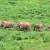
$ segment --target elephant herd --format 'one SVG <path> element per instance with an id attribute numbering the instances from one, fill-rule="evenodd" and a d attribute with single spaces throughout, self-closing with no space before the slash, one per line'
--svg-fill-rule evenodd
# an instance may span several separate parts
<path id="1" fill-rule="evenodd" d="M 8 28 L 13 28 L 15 26 L 16 29 L 20 31 L 29 31 L 30 30 L 30 26 L 31 26 L 29 22 L 24 21 L 20 22 L 16 22 L 16 24 L 13 24 L 13 22 L 7 21 L 0 21 L 0 28 L 5 28 L 3 29 Z M 42 31 L 44 26 L 43 25 L 41 22 L 38 22 L 34 24 L 33 25 L 32 27 L 34 31 Z M 47 26 L 48 30 L 50 30 L 50 25 Z"/>

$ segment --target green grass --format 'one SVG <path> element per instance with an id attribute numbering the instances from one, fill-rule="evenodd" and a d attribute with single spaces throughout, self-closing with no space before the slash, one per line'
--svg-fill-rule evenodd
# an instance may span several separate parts
<path id="1" fill-rule="evenodd" d="M 47 27 L 47 25 L 50 24 L 50 4 L 49 0 L 0 0 L 0 20 L 8 20 L 14 22 L 14 24 L 18 21 L 27 21 L 31 24 L 33 24 L 38 21 L 41 21 L 45 26 L 46 29 Z M 32 28 L 31 26 L 31 30 L 28 32 L 17 31 L 15 28 L 5 29 L 0 29 L 0 50 L 50 50 L 50 31 L 44 30 L 41 32 L 37 32 L 32 30 Z"/>

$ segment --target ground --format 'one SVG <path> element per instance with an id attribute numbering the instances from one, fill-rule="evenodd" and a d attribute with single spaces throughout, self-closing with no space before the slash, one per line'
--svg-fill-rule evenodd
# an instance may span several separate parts
<path id="1" fill-rule="evenodd" d="M 50 0 L 0 0 L 0 21 L 4 20 L 8 20 L 13 22 L 14 24 L 18 21 L 26 21 L 30 23 L 31 25 L 38 21 L 41 21 L 44 25 L 45 26 L 43 31 L 39 32 L 34 31 L 32 27 L 30 25 L 30 31 L 27 32 L 17 31 L 14 26 L 14 28 L 4 29 L 0 29 L 0 50 L 50 50 L 50 31 L 47 30 L 47 25 L 50 24 Z"/>

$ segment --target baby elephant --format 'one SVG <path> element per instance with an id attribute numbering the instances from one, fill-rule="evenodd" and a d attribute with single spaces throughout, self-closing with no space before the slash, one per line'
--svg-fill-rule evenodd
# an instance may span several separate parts
<path id="1" fill-rule="evenodd" d="M 34 31 L 41 31 L 43 27 L 43 24 L 41 23 L 37 23 L 35 24 L 34 25 Z"/>
<path id="2" fill-rule="evenodd" d="M 8 21 L 3 21 L 0 23 L 0 27 L 5 28 L 9 28 L 13 27 L 13 26 L 12 22 Z"/>
<path id="3" fill-rule="evenodd" d="M 16 28 L 22 31 L 28 31 L 30 24 L 27 22 L 17 22 L 16 24 Z"/>

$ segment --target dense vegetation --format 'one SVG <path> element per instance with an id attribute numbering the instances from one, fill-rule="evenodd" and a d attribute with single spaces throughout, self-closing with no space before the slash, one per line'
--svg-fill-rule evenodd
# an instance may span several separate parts
<path id="1" fill-rule="evenodd" d="M 44 25 L 45 27 L 43 31 L 41 32 L 37 32 L 33 30 L 31 26 L 30 27 L 30 31 L 28 32 L 17 31 L 15 28 L 4 29 L 0 29 L 0 50 L 50 50 L 50 31 L 49 31 L 46 29 L 48 24 L 50 24 L 50 0 L 0 0 L 0 20 L 8 20 L 14 22 L 14 24 L 18 21 L 27 21 L 31 24 L 36 23 L 34 22 L 41 21 Z"/>

